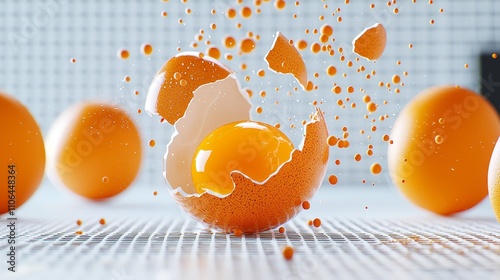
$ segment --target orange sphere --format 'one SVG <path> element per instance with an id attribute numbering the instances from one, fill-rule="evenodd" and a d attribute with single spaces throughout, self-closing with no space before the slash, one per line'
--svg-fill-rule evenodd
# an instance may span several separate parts
<path id="1" fill-rule="evenodd" d="M 492 154 L 489 166 L 488 175 L 488 189 L 490 201 L 495 214 L 498 221 L 500 222 L 500 144 L 497 140 L 497 144 L 496 144 Z"/>
<path id="2" fill-rule="evenodd" d="M 1 177 L 5 180 L 0 185 L 0 215 L 9 211 L 9 206 L 14 211 L 13 205 L 16 209 L 28 200 L 36 191 L 43 177 L 45 166 L 45 150 L 42 135 L 39 127 L 27 108 L 15 99 L 5 94 L 0 92 L 0 135 L 0 149 L 2 152 L 0 159 L 1 168 L 5 169 L 5 177 Z M 10 203 L 9 201 L 15 202 L 15 204 Z"/>
<path id="3" fill-rule="evenodd" d="M 71 191 L 83 197 L 96 200 L 110 198 L 122 192 L 132 183 L 139 171 L 142 154 L 142 146 L 139 131 L 130 116 L 124 111 L 110 104 L 103 103 L 83 102 L 70 107 L 59 116 L 53 124 L 47 136 L 46 142 L 47 148 L 47 176 L 56 185 L 67 187 Z"/>
<path id="4" fill-rule="evenodd" d="M 470 90 L 451 86 L 431 88 L 419 94 L 404 107 L 397 118 L 393 127 L 390 138 L 394 141 L 388 148 L 388 161 L 390 174 L 393 181 L 407 198 L 420 207 L 441 215 L 448 215 L 469 209 L 479 203 L 488 193 L 487 174 L 490 157 L 496 142 L 500 134 L 500 120 L 496 111 L 483 97 Z"/>

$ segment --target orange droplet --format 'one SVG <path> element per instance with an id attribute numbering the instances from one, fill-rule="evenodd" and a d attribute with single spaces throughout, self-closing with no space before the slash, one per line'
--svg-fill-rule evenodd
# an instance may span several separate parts
<path id="1" fill-rule="evenodd" d="M 128 50 L 124 49 L 119 49 L 117 52 L 118 59 L 119 58 L 124 59 L 128 59 L 130 55 Z"/>
<path id="2" fill-rule="evenodd" d="M 333 175 L 330 175 L 328 179 L 329 183 L 332 185 L 334 185 L 338 183 L 338 179 L 337 176 Z"/>
<path id="3" fill-rule="evenodd" d="M 386 44 L 386 30 L 382 24 L 379 23 L 364 29 L 353 41 L 353 51 L 359 55 L 369 60 L 376 60 L 381 57 L 385 48 Z"/>
<path id="4" fill-rule="evenodd" d="M 235 41 L 234 37 L 228 35 L 226 36 L 222 39 L 223 43 L 226 48 L 232 48 L 236 46 L 236 39 Z"/>
<path id="5" fill-rule="evenodd" d="M 153 48 L 151 44 L 147 43 L 143 43 L 141 46 L 141 51 L 144 55 L 148 56 L 152 54 L 153 52 Z"/>
<path id="6" fill-rule="evenodd" d="M 82 225 L 82 221 L 78 219 L 76 222 L 76 223 L 78 226 Z"/>
<path id="7" fill-rule="evenodd" d="M 74 232 L 76 233 L 74 234 L 80 235 L 84 234 L 82 233 L 84 232 L 79 230 Z"/>
<path id="8" fill-rule="evenodd" d="M 252 52 L 255 48 L 255 43 L 253 39 L 249 38 L 246 38 L 241 41 L 240 42 L 240 51 L 243 53 L 248 53 Z"/>
<path id="9" fill-rule="evenodd" d="M 302 202 L 302 207 L 305 211 L 306 210 L 310 209 L 310 203 L 309 201 L 306 201 Z"/>
<path id="10" fill-rule="evenodd" d="M 153 194 L 155 196 L 157 196 L 158 192 L 156 191 L 154 191 Z"/>
<path id="11" fill-rule="evenodd" d="M 71 58 L 70 61 L 72 63 L 76 63 L 76 59 L 75 58 Z"/>
<path id="12" fill-rule="evenodd" d="M 250 18 L 252 14 L 252 11 L 250 7 L 244 6 L 246 7 L 243 7 L 240 11 L 241 16 L 244 18 Z"/>
<path id="13" fill-rule="evenodd" d="M 368 111 L 368 112 L 372 113 L 376 111 L 377 110 L 377 106 L 376 104 L 372 102 L 368 102 L 366 106 Z"/>
<path id="14" fill-rule="evenodd" d="M 393 75 L 392 80 L 393 83 L 396 84 L 400 83 L 401 79 L 400 80 L 400 76 L 396 75 Z"/>
<path id="15" fill-rule="evenodd" d="M 332 135 L 331 135 L 327 138 L 327 142 L 329 146 L 335 146 L 337 143 L 338 142 L 338 138 Z"/>
<path id="16" fill-rule="evenodd" d="M 283 255 L 286 260 L 289 260 L 293 258 L 294 251 L 293 247 L 289 246 L 286 246 L 283 250 Z"/>
<path id="17" fill-rule="evenodd" d="M 258 76 L 260 77 L 264 77 L 265 75 L 265 71 L 262 69 L 260 69 L 257 73 Z"/>
<path id="18" fill-rule="evenodd" d="M 263 112 L 263 108 L 261 107 L 257 107 L 256 110 L 257 113 L 260 114 Z"/>
<path id="19" fill-rule="evenodd" d="M 326 71 L 329 76 L 334 76 L 337 72 L 337 71 L 336 67 L 330 65 L 330 66 L 327 67 Z"/>
<path id="20" fill-rule="evenodd" d="M 298 41 L 297 41 L 296 45 L 297 49 L 302 50 L 306 49 L 308 45 L 308 43 L 304 40 L 300 40 Z"/>
<path id="21" fill-rule="evenodd" d="M 221 54 L 220 50 L 216 47 L 214 46 L 212 46 L 207 48 L 206 53 L 207 55 L 215 59 L 219 59 L 221 55 Z"/>
<path id="22" fill-rule="evenodd" d="M 319 218 L 315 218 L 313 221 L 313 225 L 317 228 L 320 227 L 322 222 L 321 221 Z"/>
<path id="23" fill-rule="evenodd" d="M 151 139 L 150 141 L 149 139 L 149 145 L 150 147 L 154 147 L 156 143 L 155 144 L 155 140 Z"/>
<path id="24" fill-rule="evenodd" d="M 329 26 L 331 25 L 325 24 L 321 26 L 320 30 L 321 34 L 325 34 L 324 35 L 328 36 L 328 37 L 333 35 L 333 27 Z"/>
<path id="25" fill-rule="evenodd" d="M 283 234 L 285 232 L 285 228 L 283 227 L 279 227 L 279 231 L 278 229 L 279 233 Z"/>
<path id="26" fill-rule="evenodd" d="M 106 224 L 106 220 L 103 218 L 102 217 L 99 221 L 99 222 L 101 225 L 105 225 Z"/>
<path id="27" fill-rule="evenodd" d="M 307 78 L 307 71 L 305 63 L 302 57 L 299 52 L 294 46 L 290 44 L 288 39 L 284 36 L 281 33 L 277 32 L 272 48 L 265 57 L 265 59 L 270 69 L 278 73 L 288 74 L 292 74 L 302 87 L 304 89 L 308 90 L 309 82 Z"/>
<path id="28" fill-rule="evenodd" d="M 382 169 L 381 165 L 377 163 L 373 163 L 370 167 L 370 172 L 375 175 L 377 175 L 381 173 Z"/>
<path id="29" fill-rule="evenodd" d="M 236 16 L 236 10 L 233 8 L 228 8 L 226 11 L 226 16 L 230 19 L 234 19 Z"/>
<path id="30" fill-rule="evenodd" d="M 436 134 L 435 139 L 436 144 L 442 144 L 444 140 L 442 136 L 441 135 L 437 135 Z"/>

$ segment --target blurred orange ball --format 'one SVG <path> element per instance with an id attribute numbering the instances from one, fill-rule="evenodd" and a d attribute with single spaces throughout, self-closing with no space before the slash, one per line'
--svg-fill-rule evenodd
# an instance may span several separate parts
<path id="1" fill-rule="evenodd" d="M 25 106 L 11 96 L 0 92 L 0 149 L 1 153 L 0 160 L 0 166 L 3 170 L 2 182 L 0 184 L 0 215 L 9 211 L 9 206 L 15 206 L 16 209 L 28 200 L 36 191 L 43 177 L 45 166 L 45 152 L 42 135 L 40 129 L 35 120 Z M 16 204 L 9 203 L 9 200 Z"/>
<path id="2" fill-rule="evenodd" d="M 488 172 L 488 189 L 490 201 L 495 214 L 498 221 L 500 222 L 500 144 L 498 140 L 491 157 Z"/>
<path id="3" fill-rule="evenodd" d="M 129 115 L 122 110 L 110 104 L 86 102 L 74 105 L 62 113 L 53 124 L 48 134 L 46 142 L 47 148 L 47 175 L 55 185 L 62 185 L 78 195 L 91 199 L 104 199 L 117 195 L 128 187 L 136 177 L 140 167 L 142 151 L 139 132 Z"/>
<path id="4" fill-rule="evenodd" d="M 490 158 L 495 144 L 500 134 L 500 121 L 497 113 L 485 98 L 468 89 L 448 86 L 430 88 L 419 94 L 404 107 L 397 118 L 393 127 L 390 138 L 394 141 L 388 148 L 388 161 L 390 174 L 394 183 L 408 199 L 420 207 L 441 215 L 448 215 L 469 209 L 481 201 L 488 193 L 487 175 Z"/>

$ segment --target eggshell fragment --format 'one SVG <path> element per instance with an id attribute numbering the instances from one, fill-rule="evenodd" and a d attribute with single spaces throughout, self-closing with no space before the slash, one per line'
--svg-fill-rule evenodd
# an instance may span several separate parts
<path id="1" fill-rule="evenodd" d="M 288 39 L 283 35 L 277 31 L 276 36 L 271 49 L 267 54 L 265 58 L 269 68 L 273 71 L 277 73 L 288 74 L 292 74 L 295 78 L 300 84 L 305 91 L 308 82 L 307 75 L 307 71 L 305 63 L 301 55 L 294 45 L 290 44 Z"/>
<path id="2" fill-rule="evenodd" d="M 291 160 L 282 165 L 280 169 L 267 180 L 259 185 L 246 176 L 236 171 L 230 173 L 235 184 L 235 190 L 228 196 L 222 198 L 206 193 L 200 196 L 185 196 L 177 190 L 172 191 L 172 195 L 179 205 L 196 219 L 210 226 L 228 232 L 238 229 L 246 233 L 258 232 L 271 229 L 287 221 L 296 215 L 302 208 L 302 202 L 310 199 L 320 186 L 325 174 L 329 155 L 329 149 L 327 144 L 328 132 L 322 113 L 318 110 L 313 117 L 312 121 L 306 125 L 305 132 L 301 150 L 293 150 Z"/>
<path id="3" fill-rule="evenodd" d="M 374 25 L 366 28 L 352 41 L 353 47 L 353 52 L 369 60 L 375 60 L 379 59 L 382 55 L 384 51 L 386 44 L 386 32 L 385 28 L 382 24 L 378 23 Z"/>
<path id="4" fill-rule="evenodd" d="M 246 97 L 247 93 L 241 89 L 239 83 L 232 74 L 224 79 L 201 86 L 194 91 L 192 100 L 185 111 L 185 115 L 175 123 L 175 127 L 176 131 L 173 135 L 170 142 L 167 147 L 167 151 L 165 155 L 165 171 L 164 175 L 171 187 L 174 189 L 180 188 L 180 192 L 188 195 L 197 193 L 193 185 L 191 171 L 192 160 L 198 146 L 206 136 L 219 127 L 228 123 L 244 120 L 249 120 L 251 105 Z"/>
<path id="5" fill-rule="evenodd" d="M 217 81 L 226 78 L 232 71 L 213 58 L 194 52 L 184 52 L 178 54 L 170 59 L 165 63 L 154 77 L 147 93 L 145 109 L 152 114 L 156 114 L 161 116 L 171 124 L 173 124 L 184 115 L 187 107 L 193 97 L 193 93 L 199 86 Z"/>

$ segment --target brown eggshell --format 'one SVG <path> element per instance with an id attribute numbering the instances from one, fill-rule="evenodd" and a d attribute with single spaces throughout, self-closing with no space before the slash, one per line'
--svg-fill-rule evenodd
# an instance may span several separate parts
<path id="1" fill-rule="evenodd" d="M 385 28 L 382 24 L 378 23 L 365 29 L 353 40 L 353 52 L 369 60 L 375 60 L 379 59 L 382 55 L 385 49 L 386 43 L 386 32 Z"/>
<path id="2" fill-rule="evenodd" d="M 177 120 L 183 116 L 193 96 L 193 92 L 200 86 L 226 78 L 232 71 L 227 68 L 216 60 L 202 54 L 194 52 L 183 52 L 169 59 L 161 68 L 155 76 L 149 88 L 147 96 L 145 109 L 152 114 L 158 114 L 173 125 Z"/>
<path id="3" fill-rule="evenodd" d="M 308 81 L 307 76 L 307 71 L 305 63 L 301 55 L 297 49 L 292 45 L 286 37 L 279 32 L 277 32 L 273 45 L 271 49 L 267 54 L 265 58 L 269 68 L 274 71 L 278 73 L 288 74 L 292 74 L 295 78 L 301 85 L 303 89 L 305 89 Z"/>
<path id="4" fill-rule="evenodd" d="M 235 184 L 235 190 L 223 199 L 207 193 L 200 196 L 185 196 L 174 190 L 171 195 L 181 206 L 185 210 L 196 219 L 203 223 L 226 232 L 234 232 L 235 230 L 247 233 L 259 232 L 274 228 L 284 223 L 293 217 L 302 209 L 301 203 L 310 199 L 320 186 L 325 175 L 329 154 L 329 149 L 327 143 L 328 131 L 322 113 L 318 110 L 314 116 L 313 121 L 307 124 L 302 150 L 294 150 L 290 161 L 282 165 L 278 171 L 262 184 L 257 184 L 241 173 L 233 172 L 231 175 Z"/>

